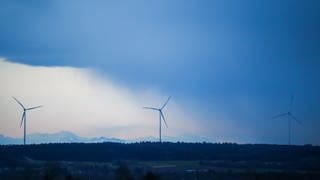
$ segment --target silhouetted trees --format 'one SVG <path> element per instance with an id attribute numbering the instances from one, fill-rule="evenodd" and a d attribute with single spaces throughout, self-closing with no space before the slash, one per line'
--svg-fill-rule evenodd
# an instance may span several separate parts
<path id="1" fill-rule="evenodd" d="M 127 165 L 128 164 L 123 163 L 122 162 L 116 170 L 115 173 L 115 180 L 132 180 L 134 179 Z"/>
<path id="2" fill-rule="evenodd" d="M 150 171 L 148 171 L 143 178 L 145 180 L 160 180 L 161 179 L 160 176 L 157 175 Z"/>

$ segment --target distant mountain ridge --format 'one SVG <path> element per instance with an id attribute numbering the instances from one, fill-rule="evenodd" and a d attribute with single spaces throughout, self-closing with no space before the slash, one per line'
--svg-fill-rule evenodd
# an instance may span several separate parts
<path id="1" fill-rule="evenodd" d="M 73 133 L 66 131 L 59 131 L 61 132 L 53 133 L 34 133 L 27 135 L 27 143 L 29 144 L 33 144 L 54 143 L 94 143 L 111 142 L 115 142 L 124 143 L 125 141 L 126 140 L 116 138 L 98 137 L 89 138 L 81 137 Z M 14 138 L 2 135 L 0 135 L 0 144 L 6 145 L 7 144 L 22 144 L 23 142 L 23 138 Z"/>
<path id="2" fill-rule="evenodd" d="M 34 133 L 27 135 L 27 144 L 34 144 L 57 143 L 94 143 L 113 142 L 122 143 L 145 142 L 156 142 L 159 140 L 158 137 L 150 136 L 143 137 L 130 139 L 110 138 L 104 137 L 98 137 L 88 138 L 79 136 L 71 132 L 67 131 L 62 131 L 55 133 Z M 166 136 L 162 137 L 164 142 L 210 142 L 210 140 L 204 137 L 193 135 L 184 134 L 176 137 Z M 17 144 L 23 144 L 23 138 L 16 138 L 5 136 L 0 134 L 0 145 Z"/>
<path id="3" fill-rule="evenodd" d="M 23 142 L 23 140 L 18 138 L 14 138 L 6 136 L 0 134 L 0 144 L 22 144 Z"/>

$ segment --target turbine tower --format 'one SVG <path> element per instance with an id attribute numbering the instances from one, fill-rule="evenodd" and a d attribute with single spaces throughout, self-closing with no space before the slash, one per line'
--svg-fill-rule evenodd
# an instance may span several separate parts
<path id="1" fill-rule="evenodd" d="M 24 123 L 24 146 L 26 143 L 26 120 L 27 120 L 26 116 L 26 112 L 30 110 L 42 107 L 43 106 L 37 106 L 29 108 L 25 108 L 25 106 L 23 106 L 23 104 L 14 97 L 12 97 L 23 109 L 22 119 L 21 122 L 20 127 L 22 127 L 22 123 Z"/>
<path id="2" fill-rule="evenodd" d="M 273 119 L 279 118 L 282 117 L 287 117 L 288 119 L 288 144 L 291 145 L 291 121 L 294 120 L 301 125 L 303 124 L 293 115 L 291 111 L 292 111 L 292 107 L 294 99 L 294 97 L 292 94 L 290 104 L 288 111 L 284 113 L 279 114 L 273 117 Z"/>
<path id="3" fill-rule="evenodd" d="M 165 108 L 171 97 L 170 95 L 167 100 L 163 105 L 161 108 L 147 107 L 143 107 L 144 109 L 148 109 L 158 111 L 159 113 L 159 141 L 161 144 L 162 140 L 161 133 L 162 120 L 163 120 L 166 126 L 167 127 L 168 127 L 164 116 L 162 110 Z"/>

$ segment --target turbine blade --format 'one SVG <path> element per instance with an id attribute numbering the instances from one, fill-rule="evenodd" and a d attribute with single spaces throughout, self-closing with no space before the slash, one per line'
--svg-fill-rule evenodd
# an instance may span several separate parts
<path id="1" fill-rule="evenodd" d="M 22 117 L 22 119 L 20 125 L 20 129 L 22 126 L 23 122 L 25 118 L 25 112 L 24 110 Z"/>
<path id="2" fill-rule="evenodd" d="M 171 96 L 169 96 L 167 100 L 164 104 L 160 109 L 163 109 L 167 104 L 171 98 Z"/>
<path id="3" fill-rule="evenodd" d="M 142 107 L 145 109 L 158 110 L 160 110 L 158 108 L 148 107 Z"/>
<path id="4" fill-rule="evenodd" d="M 31 107 L 33 108 L 28 108 L 25 110 L 30 110 L 38 108 L 43 107 L 42 105 L 41 106 Z"/>
<path id="5" fill-rule="evenodd" d="M 302 125 L 302 122 L 297 119 L 296 117 L 291 114 L 289 114 L 289 116 L 301 125 Z"/>
<path id="6" fill-rule="evenodd" d="M 294 99 L 294 94 L 292 94 L 291 97 L 290 101 L 289 112 L 292 110 Z"/>
<path id="7" fill-rule="evenodd" d="M 284 116 L 288 115 L 288 113 L 283 113 L 272 117 L 272 119 L 274 119 Z"/>
<path id="8" fill-rule="evenodd" d="M 161 110 L 160 113 L 160 114 L 167 128 L 168 128 L 168 126 L 166 122 L 165 118 Z"/>
<path id="9" fill-rule="evenodd" d="M 13 100 L 14 99 L 24 110 L 25 108 L 21 102 L 16 99 L 16 98 L 12 96 Z"/>

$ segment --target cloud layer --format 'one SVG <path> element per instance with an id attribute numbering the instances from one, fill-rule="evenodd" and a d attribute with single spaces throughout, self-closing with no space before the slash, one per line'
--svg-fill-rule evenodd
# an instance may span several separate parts
<path id="1" fill-rule="evenodd" d="M 29 107 L 43 104 L 43 108 L 33 110 L 27 113 L 27 125 L 28 133 L 41 132 L 55 132 L 63 130 L 71 131 L 83 136 L 102 136 L 123 138 L 128 139 L 137 138 L 145 136 L 158 136 L 158 113 L 142 109 L 142 106 L 161 106 L 168 96 L 151 89 L 141 90 L 132 90 L 121 86 L 111 81 L 101 77 L 98 73 L 90 69 L 67 67 L 53 67 L 33 66 L 10 62 L 4 59 L 0 59 L 0 82 L 2 86 L 0 89 L 0 120 L 1 118 L 0 134 L 4 134 L 16 137 L 22 136 L 23 130 L 18 127 L 21 119 L 22 110 L 19 106 L 10 96 L 14 96 L 20 100 L 25 106 Z M 187 113 L 177 104 L 173 98 L 165 111 L 169 128 L 163 128 L 163 132 L 165 136 L 178 136 L 182 134 L 195 134 L 200 133 L 200 126 L 196 126 Z"/>
<path id="2" fill-rule="evenodd" d="M 160 107 L 169 95 L 156 89 L 133 89 L 115 82 L 101 75 L 93 69 L 86 68 L 34 66 L 18 63 L 14 63 L 2 58 L 0 62 L 0 134 L 19 138 L 23 136 L 23 129 L 19 127 L 22 113 L 22 108 L 10 97 L 15 95 L 27 108 L 43 104 L 43 108 L 33 110 L 27 113 L 27 133 L 53 133 L 65 130 L 70 131 L 84 137 L 97 137 L 101 136 L 125 139 L 138 139 L 142 137 L 158 137 L 159 125 L 159 116 L 157 112 L 146 110 L 141 107 L 146 106 Z M 271 116 L 275 113 L 272 109 L 264 110 L 261 105 L 251 101 L 246 97 L 239 98 L 232 101 L 226 101 L 227 97 L 222 96 L 209 105 L 202 104 L 189 99 L 183 100 L 173 97 L 164 111 L 169 128 L 163 126 L 162 130 L 164 139 L 172 139 L 188 141 L 200 141 L 250 143 L 286 143 L 287 137 L 286 119 L 271 120 Z M 293 123 L 295 143 L 301 144 L 310 143 L 319 144 L 318 133 L 311 122 L 306 122 L 304 126 L 299 126 Z"/>

